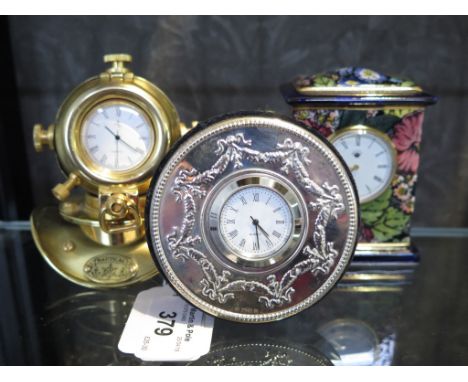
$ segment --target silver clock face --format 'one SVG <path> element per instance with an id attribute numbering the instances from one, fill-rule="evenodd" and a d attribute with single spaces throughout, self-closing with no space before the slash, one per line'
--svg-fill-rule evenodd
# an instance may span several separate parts
<path id="1" fill-rule="evenodd" d="M 223 239 L 232 250 L 247 258 L 263 258 L 273 254 L 282 248 L 289 238 L 292 232 L 292 216 L 289 206 L 283 197 L 273 190 L 264 187 L 252 186 L 240 190 L 231 195 L 222 208 L 220 218 L 220 229 Z"/>
<path id="2" fill-rule="evenodd" d="M 317 133 L 308 131 L 295 122 L 270 113 L 257 113 L 221 117 L 200 124 L 194 131 L 181 139 L 160 167 L 152 182 L 148 199 L 146 225 L 149 248 L 161 271 L 175 289 L 195 306 L 215 316 L 242 322 L 266 322 L 288 317 L 312 305 L 323 297 L 340 278 L 351 258 L 357 240 L 358 214 L 356 193 L 345 164 L 328 142 Z"/>
<path id="3" fill-rule="evenodd" d="M 392 143 L 387 136 L 371 128 L 364 127 L 362 128 L 353 128 L 345 130 L 332 139 L 334 145 L 340 153 L 351 171 L 357 187 L 361 204 L 375 199 L 379 196 L 386 190 L 390 183 L 395 171 L 395 150 Z"/>
<path id="4" fill-rule="evenodd" d="M 205 213 L 205 233 L 206 241 L 210 243 L 213 253 L 219 257 L 225 258 L 240 266 L 259 269 L 274 266 L 289 259 L 295 252 L 305 232 L 307 226 L 306 209 L 305 203 L 291 184 L 280 175 L 258 169 L 237 172 L 219 184 L 208 198 Z"/>
<path id="5" fill-rule="evenodd" d="M 128 171 L 139 167 L 149 156 L 154 146 L 154 134 L 151 122 L 144 111 L 131 103 L 113 100 L 102 103 L 91 109 L 84 120 L 81 135 L 82 145 L 94 165 L 104 169 L 115 171 Z"/>

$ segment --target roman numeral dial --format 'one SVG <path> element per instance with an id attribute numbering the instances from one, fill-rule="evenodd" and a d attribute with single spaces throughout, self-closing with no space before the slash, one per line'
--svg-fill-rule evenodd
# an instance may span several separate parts
<path id="1" fill-rule="evenodd" d="M 254 259 L 261 259 L 275 253 L 282 248 L 289 239 L 293 231 L 292 215 L 288 203 L 277 191 L 261 186 L 248 186 L 239 190 L 228 197 L 221 209 L 219 216 L 219 223 L 221 239 L 227 247 L 240 254 L 245 258 Z"/>
<path id="2" fill-rule="evenodd" d="M 123 101 L 111 100 L 99 104 L 89 111 L 84 120 L 81 132 L 81 145 L 91 160 L 100 168 L 116 171 L 125 171 L 137 168 L 148 158 L 154 148 L 154 134 L 152 125 L 145 112 L 132 104 Z"/>
<path id="3" fill-rule="evenodd" d="M 361 204 L 375 199 L 381 195 L 389 186 L 395 172 L 396 152 L 391 139 L 385 134 L 375 129 L 360 125 L 358 126 L 344 129 L 340 131 L 332 138 L 332 142 L 338 150 L 346 162 L 351 171 L 357 187 Z"/>

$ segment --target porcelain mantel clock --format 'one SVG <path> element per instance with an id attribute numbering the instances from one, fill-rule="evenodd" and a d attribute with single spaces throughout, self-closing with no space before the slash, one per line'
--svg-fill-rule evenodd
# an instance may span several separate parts
<path id="1" fill-rule="evenodd" d="M 415 259 L 414 252 L 411 248 L 409 232 L 410 222 L 414 209 L 415 193 L 424 110 L 426 106 L 436 102 L 436 98 L 424 92 L 412 82 L 384 75 L 369 69 L 348 67 L 333 71 L 300 78 L 293 83 L 283 86 L 283 94 L 287 102 L 293 106 L 293 114 L 296 119 L 311 128 L 320 132 L 332 142 L 347 163 L 352 173 L 358 189 L 361 211 L 361 234 L 356 254 L 368 258 L 400 260 Z"/>
<path id="2" fill-rule="evenodd" d="M 44 258 L 63 276 L 81 285 L 96 287 L 120 286 L 146 279 L 157 273 L 149 254 L 144 238 L 144 206 L 148 187 L 155 168 L 180 134 L 179 118 L 173 105 L 164 93 L 153 84 L 130 71 L 126 65 L 132 58 L 126 54 L 113 54 L 104 56 L 104 61 L 111 65 L 103 73 L 86 81 L 73 90 L 58 111 L 55 124 L 45 129 L 39 124 L 34 126 L 34 144 L 37 151 L 41 151 L 45 147 L 55 150 L 59 165 L 68 180 L 55 186 L 52 191 L 54 195 L 60 202 L 59 209 L 52 207 L 37 209 L 32 216 L 33 233 L 35 241 Z M 76 186 L 84 192 L 72 196 L 72 191 Z"/>

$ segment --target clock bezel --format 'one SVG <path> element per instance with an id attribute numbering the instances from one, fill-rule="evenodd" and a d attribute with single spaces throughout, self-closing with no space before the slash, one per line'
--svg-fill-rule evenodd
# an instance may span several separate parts
<path id="1" fill-rule="evenodd" d="M 388 135 L 375 128 L 361 124 L 357 125 L 349 126 L 341 129 L 329 136 L 329 140 L 335 147 L 335 142 L 341 137 L 350 133 L 355 133 L 361 135 L 372 135 L 377 138 L 382 140 L 385 145 L 390 149 L 391 163 L 391 167 L 390 174 L 383 185 L 377 193 L 374 193 L 369 196 L 361 198 L 358 193 L 360 205 L 372 202 L 382 195 L 388 188 L 391 184 L 393 179 L 395 176 L 397 168 L 397 152 L 392 140 Z M 357 183 L 356 186 L 358 188 Z"/>
<path id="2" fill-rule="evenodd" d="M 247 170 L 236 171 L 220 181 L 208 194 L 201 211 L 201 232 L 209 250 L 215 258 L 224 258 L 230 261 L 232 267 L 241 267 L 244 271 L 246 267 L 251 271 L 269 272 L 280 265 L 292 260 L 297 254 L 304 243 L 309 224 L 306 203 L 297 188 L 283 176 L 261 168 L 252 168 Z M 252 186 L 269 188 L 283 198 L 289 208 L 293 225 L 289 238 L 274 255 L 267 255 L 262 258 L 251 260 L 233 250 L 222 238 L 219 216 L 225 203 L 233 194 Z M 210 226 L 217 226 L 217 235 L 213 236 Z M 213 218 L 209 215 L 214 212 L 213 205 L 217 211 L 218 219 Z"/>
<path id="3" fill-rule="evenodd" d="M 56 148 L 58 161 L 65 174 L 76 173 L 80 179 L 80 185 L 88 191 L 97 195 L 99 185 L 133 184 L 137 186 L 140 193 L 146 193 L 149 186 L 152 174 L 171 146 L 180 135 L 179 118 L 174 106 L 164 93 L 147 80 L 134 75 L 130 80 L 113 79 L 107 80 L 100 77 L 94 77 L 86 81 L 73 90 L 63 103 L 57 113 L 54 143 Z M 90 111 L 99 104 L 111 100 L 115 100 L 134 105 L 145 113 L 152 125 L 154 140 L 152 151 L 145 161 L 139 166 L 126 171 L 116 171 L 105 169 L 93 169 L 93 164 L 86 157 L 85 149 L 81 144 L 81 133 L 83 122 Z"/>
<path id="4" fill-rule="evenodd" d="M 146 110 L 142 108 L 139 104 L 131 100 L 119 98 L 108 98 L 89 106 L 86 111 L 82 115 L 77 129 L 72 133 L 73 137 L 72 146 L 78 150 L 78 155 L 75 154 L 78 162 L 97 178 L 120 182 L 122 181 L 122 177 L 129 179 L 147 171 L 148 162 L 153 163 L 157 148 L 156 133 L 158 129 L 155 125 L 155 118 L 150 116 Z M 145 120 L 148 124 L 151 136 L 151 144 L 143 158 L 139 163 L 129 168 L 123 169 L 114 169 L 99 165 L 97 160 L 93 159 L 90 154 L 83 137 L 83 132 L 86 127 L 85 123 L 92 112 L 104 105 L 116 105 L 129 106 L 137 110 L 143 115 Z M 153 168 L 154 164 L 149 166 Z"/>

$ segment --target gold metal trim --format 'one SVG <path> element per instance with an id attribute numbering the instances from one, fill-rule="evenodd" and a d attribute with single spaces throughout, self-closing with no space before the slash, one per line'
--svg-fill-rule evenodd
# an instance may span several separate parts
<path id="1" fill-rule="evenodd" d="M 80 185 L 87 191 L 97 195 L 97 188 L 103 184 L 136 184 L 140 193 L 145 193 L 148 189 L 153 170 L 157 166 L 171 146 L 180 135 L 179 118 L 175 107 L 166 95 L 157 87 L 143 78 L 135 76 L 129 71 L 122 72 L 119 68 L 119 72 L 107 72 L 89 79 L 74 89 L 65 100 L 58 111 L 56 119 L 54 143 L 59 161 L 63 170 L 67 174 L 73 172 L 79 176 L 81 181 Z M 112 102 L 128 104 L 139 109 L 148 119 L 151 123 L 153 131 L 153 146 L 146 160 L 137 167 L 123 171 L 107 169 L 97 166 L 87 153 L 81 142 L 81 133 L 83 126 L 83 122 L 90 111 L 104 102 Z M 119 60 L 119 65 L 124 63 Z"/>
<path id="2" fill-rule="evenodd" d="M 410 250 L 410 242 L 406 242 L 374 243 L 363 243 L 361 242 L 357 244 L 356 252 L 376 252 L 374 251 L 383 252 L 388 252 L 388 253 L 405 250 L 408 251 Z"/>
<path id="3" fill-rule="evenodd" d="M 101 227 L 100 208 L 99 199 L 90 194 L 86 193 L 84 198 L 76 197 L 71 197 L 64 202 L 60 203 L 58 212 L 65 221 L 79 226 L 84 234 L 90 239 L 97 243 L 104 246 L 127 245 L 143 238 L 145 233 L 144 224 L 144 208 L 146 200 L 145 196 L 139 196 L 138 201 L 138 211 L 140 218 L 140 223 L 135 225 L 133 220 L 120 222 L 120 229 L 109 232 Z"/>
<path id="4" fill-rule="evenodd" d="M 337 285 L 337 290 L 340 292 L 363 293 L 369 293 L 390 292 L 390 293 L 401 292 L 404 288 L 400 286 L 351 286 L 340 284 Z"/>
<path id="5" fill-rule="evenodd" d="M 163 149 L 160 147 L 156 147 L 156 133 L 161 134 L 154 117 L 153 118 L 138 104 L 132 101 L 114 98 L 110 98 L 100 102 L 94 103 L 83 111 L 77 123 L 77 127 L 73 132 L 70 138 L 72 150 L 76 160 L 84 170 L 97 179 L 101 179 L 103 182 L 122 183 L 127 183 L 133 178 L 137 178 L 148 172 L 148 168 L 153 168 L 155 160 L 158 162 L 159 155 L 158 150 Z M 118 106 L 130 106 L 139 110 L 143 117 L 149 125 L 151 129 L 150 134 L 151 145 L 144 157 L 139 163 L 127 169 L 121 170 L 108 168 L 101 165 L 94 159 L 91 156 L 83 141 L 83 131 L 89 115 L 99 107 L 105 107 L 109 105 Z"/>
<path id="6" fill-rule="evenodd" d="M 146 241 L 143 239 L 128 245 L 107 247 L 90 240 L 82 231 L 78 225 L 64 221 L 58 211 L 57 207 L 42 207 L 34 210 L 30 216 L 32 236 L 37 248 L 44 259 L 55 271 L 68 280 L 79 285 L 90 288 L 99 288 L 122 287 L 147 280 L 157 275 L 158 271 L 151 257 Z M 117 262 L 124 257 L 132 260 L 127 263 L 131 266 L 127 272 L 123 272 L 123 278 L 118 277 L 119 272 L 113 275 L 112 279 L 95 281 L 91 280 L 87 274 L 86 264 L 92 259 L 99 259 L 103 256 Z"/>
<path id="7" fill-rule="evenodd" d="M 407 278 L 405 275 L 397 274 L 380 274 L 354 273 L 350 274 L 346 273 L 345 274 L 342 279 L 344 281 L 401 281 Z"/>
<path id="8" fill-rule="evenodd" d="M 399 110 L 401 109 L 408 110 L 408 112 L 423 111 L 425 110 L 425 106 L 419 105 L 364 105 L 352 105 L 354 106 L 346 105 L 331 105 L 333 106 L 325 105 L 316 105 L 312 106 L 311 104 L 300 104 L 298 105 L 294 105 L 293 108 L 294 111 L 299 111 L 306 110 L 304 111 L 313 110 L 360 110 L 364 111 L 371 110 Z"/>
<path id="9" fill-rule="evenodd" d="M 378 193 L 375 194 L 370 197 L 363 198 L 359 197 L 361 205 L 372 201 L 376 199 L 384 193 L 388 188 L 391 184 L 395 176 L 397 167 L 397 152 L 395 147 L 392 141 L 388 135 L 374 128 L 364 125 L 359 124 L 343 128 L 337 131 L 328 137 L 329 141 L 333 143 L 341 137 L 350 133 L 356 133 L 360 135 L 368 134 L 380 139 L 386 144 L 390 150 L 392 168 L 389 176 L 385 184 Z"/>
<path id="10" fill-rule="evenodd" d="M 311 86 L 303 86 L 305 87 L 296 86 L 295 89 L 300 93 L 305 95 L 322 96 L 335 96 L 339 95 L 352 96 L 366 96 L 370 97 L 375 96 L 403 96 L 414 95 L 422 92 L 422 88 L 418 86 L 376 85 L 358 85 L 356 86 Z"/>

